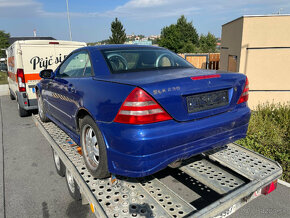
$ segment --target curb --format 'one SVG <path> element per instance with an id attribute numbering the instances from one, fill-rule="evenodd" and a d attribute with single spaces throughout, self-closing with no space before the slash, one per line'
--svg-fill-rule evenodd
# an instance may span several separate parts
<path id="1" fill-rule="evenodd" d="M 290 188 L 290 183 L 286 182 L 282 180 L 278 179 L 278 183 L 279 183 L 289 188 Z"/>
<path id="2" fill-rule="evenodd" d="M 8 84 L 3 84 L 1 85 L 0 86 L 0 96 L 10 95 L 9 94 L 9 88 Z"/>

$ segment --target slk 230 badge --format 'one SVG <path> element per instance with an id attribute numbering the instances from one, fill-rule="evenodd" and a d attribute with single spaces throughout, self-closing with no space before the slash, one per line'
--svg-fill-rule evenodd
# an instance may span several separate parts
<path id="1" fill-rule="evenodd" d="M 167 92 L 178 91 L 181 89 L 180 86 L 175 86 L 177 87 L 172 87 L 160 89 L 153 90 L 153 94 L 155 95 L 162 94 Z"/>

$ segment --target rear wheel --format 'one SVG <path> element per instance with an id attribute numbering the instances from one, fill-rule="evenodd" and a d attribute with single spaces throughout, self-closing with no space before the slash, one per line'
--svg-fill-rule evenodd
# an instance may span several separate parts
<path id="1" fill-rule="evenodd" d="M 70 194 L 72 197 L 73 198 L 77 201 L 81 200 L 81 196 L 79 187 L 77 183 L 75 181 L 71 173 L 67 168 L 66 171 L 66 181 L 68 188 L 68 190 Z"/>
<path id="2" fill-rule="evenodd" d="M 11 89 L 9 89 L 10 97 L 11 100 L 15 100 L 16 99 L 14 95 L 12 94 Z"/>
<path id="3" fill-rule="evenodd" d="M 19 101 L 17 105 L 18 107 L 18 112 L 20 117 L 25 117 L 29 115 L 29 112 L 20 106 Z"/>
<path id="4" fill-rule="evenodd" d="M 43 105 L 43 100 L 41 95 L 38 91 L 37 96 L 38 106 L 38 110 L 39 116 L 42 122 L 48 122 L 49 120 L 50 119 L 46 116 L 47 110 L 44 104 Z"/>
<path id="5" fill-rule="evenodd" d="M 109 176 L 110 175 L 108 170 L 107 159 L 106 149 L 103 137 L 94 120 L 89 116 L 85 116 L 81 121 L 81 126 L 80 130 L 81 134 L 81 145 L 83 153 L 83 157 L 86 165 L 88 169 L 93 176 L 97 178 L 105 178 Z"/>

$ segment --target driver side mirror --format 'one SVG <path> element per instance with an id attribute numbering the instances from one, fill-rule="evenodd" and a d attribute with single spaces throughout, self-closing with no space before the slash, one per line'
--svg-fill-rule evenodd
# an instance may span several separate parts
<path id="1" fill-rule="evenodd" d="M 55 75 L 53 71 L 54 70 L 48 69 L 44 69 L 46 70 L 42 70 L 39 74 L 40 77 L 44 79 L 53 79 Z"/>

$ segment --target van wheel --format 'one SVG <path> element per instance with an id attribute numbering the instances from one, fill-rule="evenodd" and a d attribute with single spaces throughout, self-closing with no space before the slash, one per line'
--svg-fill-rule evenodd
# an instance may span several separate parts
<path id="1" fill-rule="evenodd" d="M 62 177 L 64 177 L 65 176 L 66 168 L 62 161 L 59 157 L 57 153 L 52 149 L 53 151 L 53 157 L 57 173 Z"/>
<path id="2" fill-rule="evenodd" d="M 41 95 L 38 91 L 37 93 L 38 109 L 38 113 L 40 118 L 42 122 L 48 122 L 49 120 L 50 119 L 46 116 L 47 110 L 43 103 L 43 100 Z"/>
<path id="3" fill-rule="evenodd" d="M 19 101 L 17 105 L 18 107 L 18 112 L 20 117 L 25 117 L 29 115 L 29 112 L 23 108 L 19 105 Z"/>
<path id="4" fill-rule="evenodd" d="M 75 181 L 72 175 L 68 169 L 66 169 L 66 181 L 68 188 L 68 190 L 73 199 L 75 199 L 77 201 L 81 200 L 81 196 L 79 187 L 77 183 Z"/>
<path id="5" fill-rule="evenodd" d="M 9 90 L 10 94 L 10 98 L 11 100 L 15 100 L 16 99 L 14 95 L 12 93 L 10 88 Z"/>
<path id="6" fill-rule="evenodd" d="M 85 116 L 81 121 L 80 129 L 81 143 L 84 161 L 87 167 L 90 172 L 95 178 L 99 178 L 99 179 L 108 177 L 110 175 L 108 170 L 107 159 L 107 155 L 106 148 L 103 137 L 94 120 L 89 116 Z"/>

